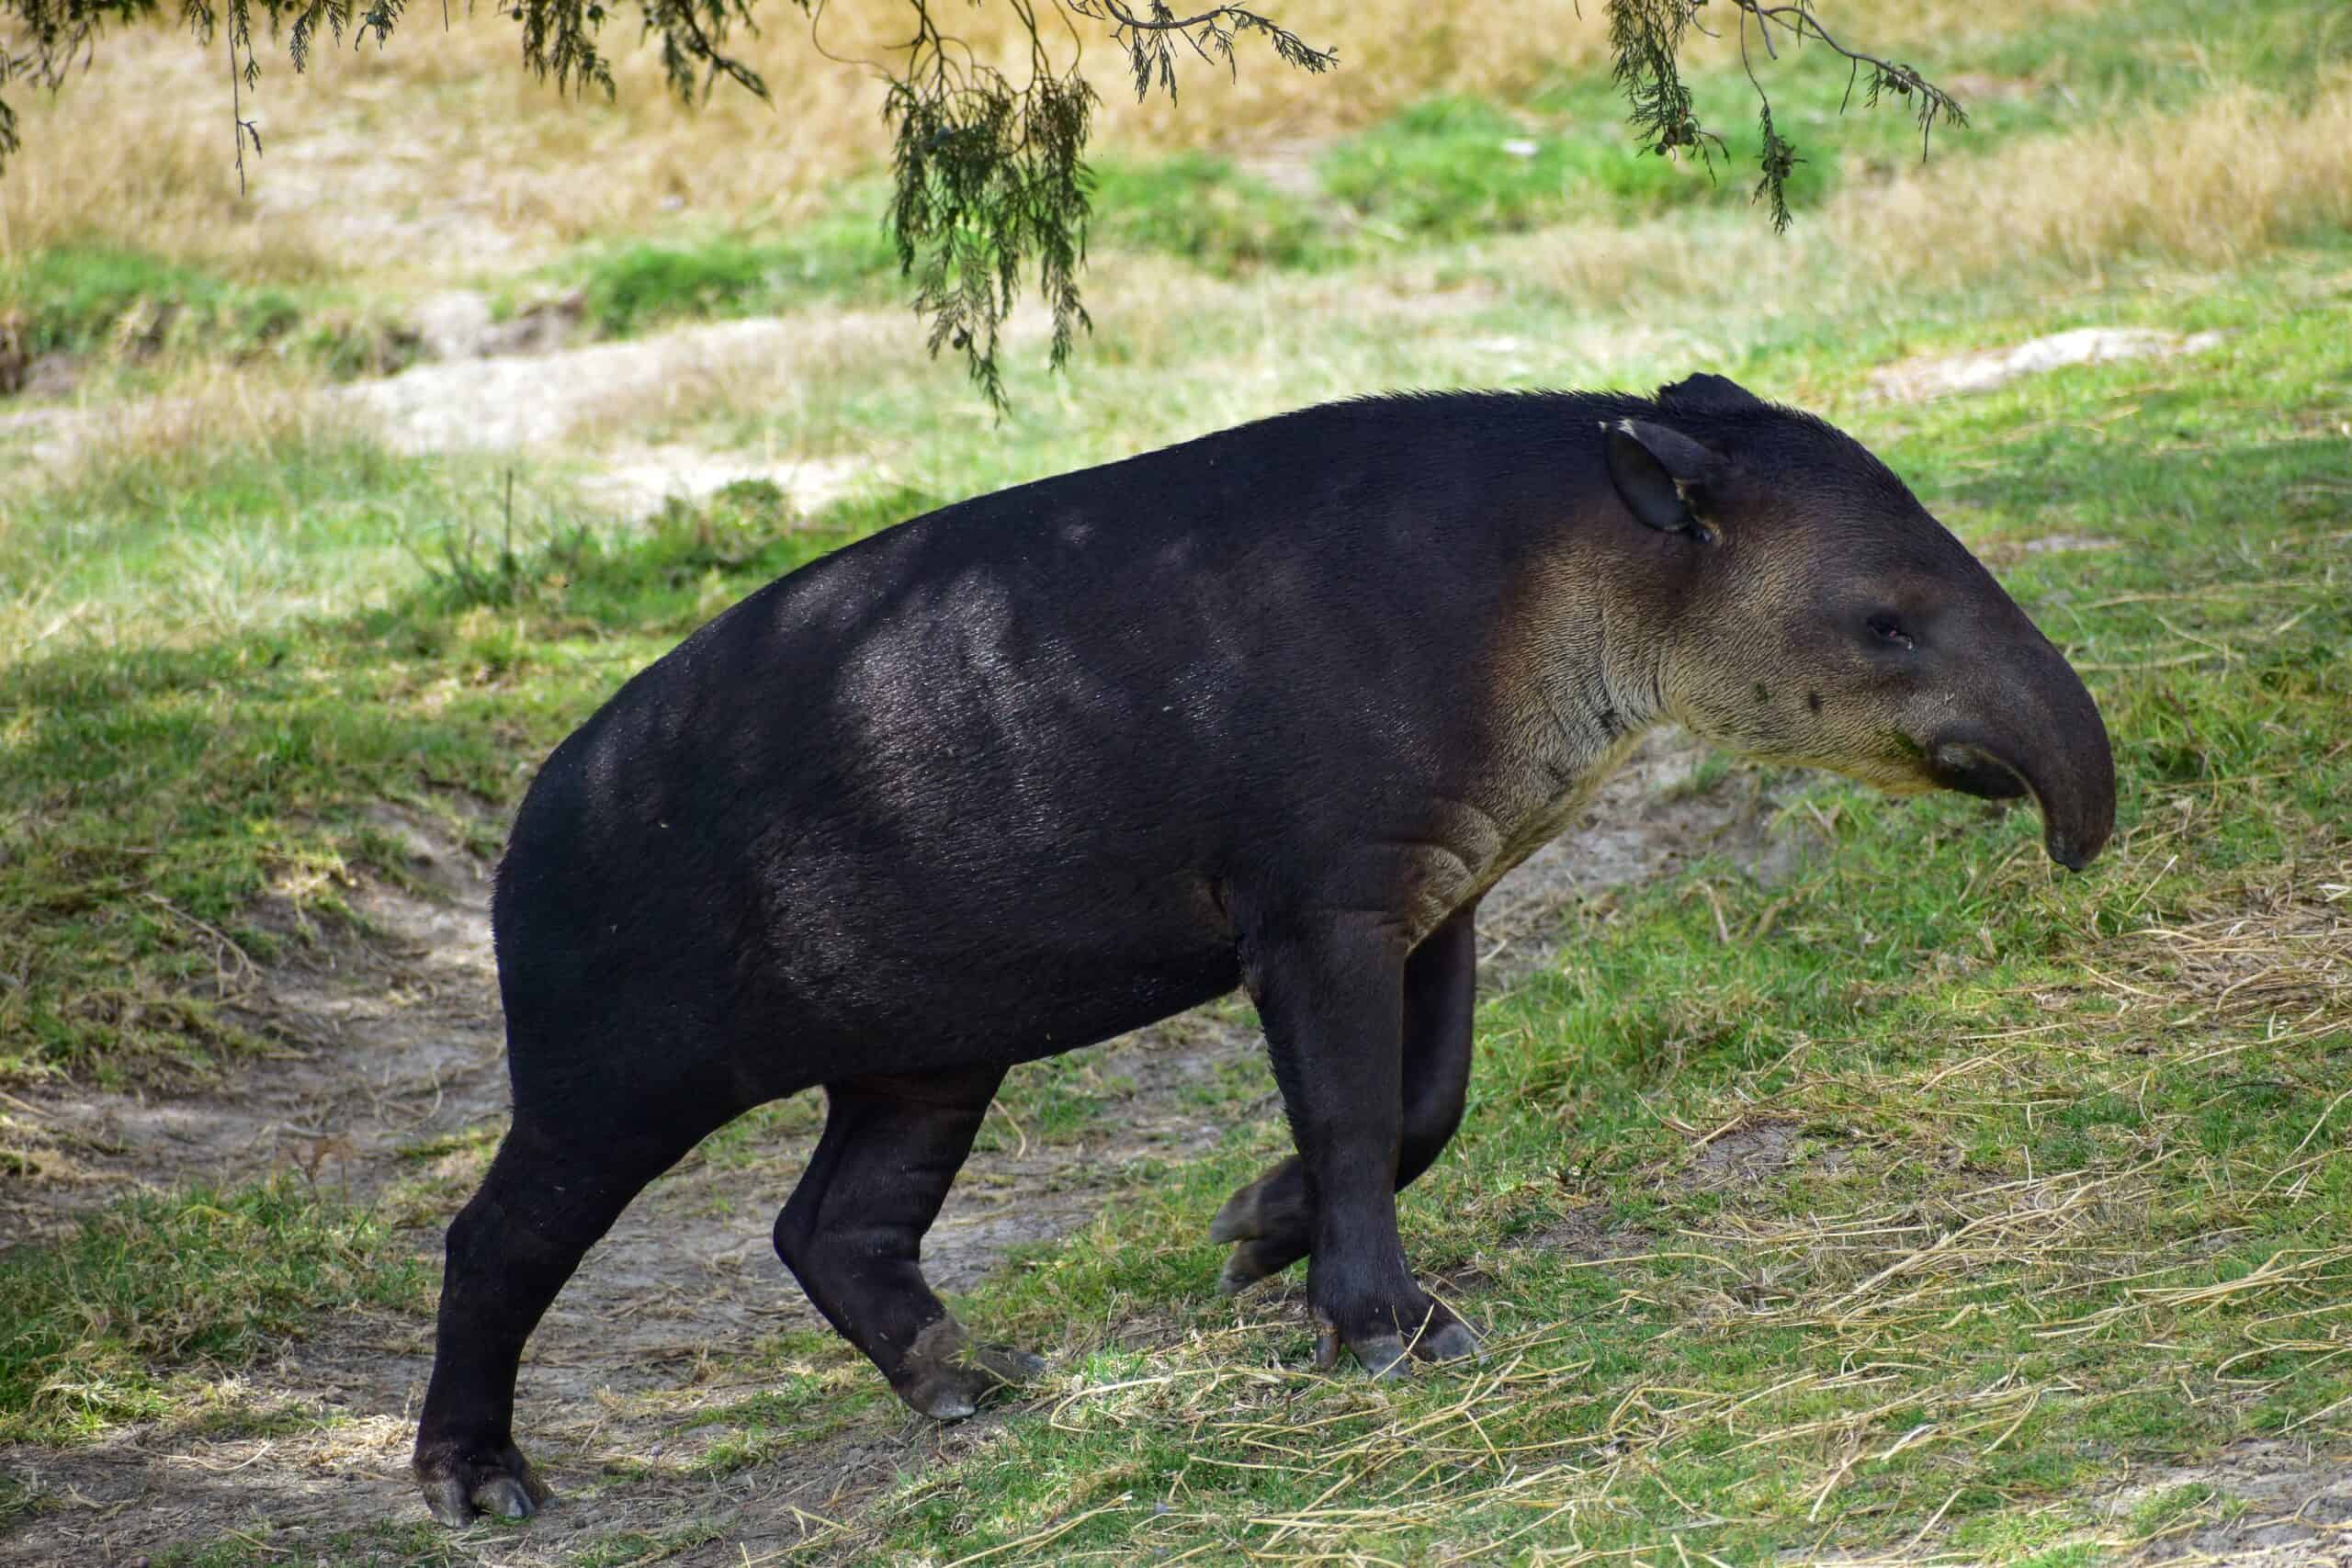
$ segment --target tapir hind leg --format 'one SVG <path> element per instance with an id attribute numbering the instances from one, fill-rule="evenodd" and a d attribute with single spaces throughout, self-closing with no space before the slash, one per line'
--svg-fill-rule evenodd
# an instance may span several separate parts
<path id="1" fill-rule="evenodd" d="M 1403 1111 L 1396 1185 L 1400 1191 L 1427 1169 L 1454 1134 L 1464 1112 L 1472 1061 L 1476 954 L 1475 904 L 1459 911 L 1417 947 L 1405 964 L 1403 1016 Z M 1236 1243 L 1220 1276 L 1220 1288 L 1230 1295 L 1284 1269 L 1309 1254 L 1315 1217 L 1306 1171 L 1295 1155 L 1232 1194 L 1210 1224 L 1211 1240 Z"/>
<path id="2" fill-rule="evenodd" d="M 986 1392 L 1041 1371 L 1043 1359 L 1025 1353 L 972 1343 L 929 1287 L 919 1267 L 920 1246 L 967 1153 L 1003 1075 L 1000 1068 L 916 1078 L 865 1078 L 828 1084 L 829 1111 L 825 1133 L 774 1231 L 777 1253 L 829 1322 L 874 1362 L 906 1403 L 921 1413 L 945 1421 L 970 1416 Z"/>
<path id="3" fill-rule="evenodd" d="M 413 1472 L 432 1513 L 445 1524 L 463 1526 L 480 1510 L 510 1517 L 530 1516 L 548 1494 L 514 1442 L 511 1419 L 519 1362 L 526 1339 L 581 1260 L 639 1190 L 729 1116 L 705 1100 L 702 1113 L 636 1114 L 625 1120 L 598 1119 L 578 1109 L 561 1117 L 534 1114 L 522 1105 L 479 1191 L 449 1225 L 434 1367 L 419 1423 Z"/>

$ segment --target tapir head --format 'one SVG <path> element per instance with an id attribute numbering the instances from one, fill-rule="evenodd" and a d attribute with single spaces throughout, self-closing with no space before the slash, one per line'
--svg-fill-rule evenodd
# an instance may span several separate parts
<path id="1" fill-rule="evenodd" d="M 1666 622 L 1657 681 L 1667 715 L 1705 738 L 1752 759 L 1826 768 L 1899 793 L 1942 787 L 1996 799 L 2030 795 L 2041 811 L 2048 855 L 2078 871 L 2100 851 L 2112 829 L 2115 784 L 2109 738 L 2096 705 L 2074 670 L 1982 565 L 1884 466 L 1853 440 L 1816 418 L 1762 401 L 1724 378 L 1702 375 L 1661 390 L 1652 417 L 1637 413 L 1608 420 L 1603 434 L 1610 479 L 1636 525 L 1646 608 Z"/>

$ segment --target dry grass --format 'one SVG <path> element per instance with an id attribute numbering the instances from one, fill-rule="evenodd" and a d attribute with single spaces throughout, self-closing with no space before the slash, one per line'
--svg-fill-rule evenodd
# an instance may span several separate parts
<path id="1" fill-rule="evenodd" d="M 96 473 L 231 448 L 265 448 L 275 443 L 324 440 L 361 433 L 331 396 L 321 396 L 315 375 L 303 367 L 269 361 L 226 363 L 190 355 L 157 366 L 138 391 L 127 396 L 101 374 L 81 388 L 82 406 L 33 409 L 4 427 L 0 452 L 22 467 L 17 473 L 24 479 L 86 480 Z"/>
<path id="2" fill-rule="evenodd" d="M 514 24 L 486 9 L 455 14 L 446 37 L 420 12 L 387 50 L 322 49 L 305 77 L 274 57 L 248 109 L 261 123 L 268 155 L 249 163 L 252 199 L 237 198 L 227 90 L 216 60 L 171 26 L 147 27 L 107 39 L 94 68 L 54 99 L 17 90 L 27 147 L 0 181 L 0 252 L 104 237 L 255 276 L 310 276 L 326 258 L 355 271 L 401 271 L 416 288 L 531 259 L 560 243 L 646 226 L 676 212 L 738 216 L 792 211 L 843 175 L 876 167 L 887 145 L 875 73 L 821 58 L 798 16 L 783 8 L 745 51 L 775 90 L 773 106 L 725 90 L 692 112 L 665 96 L 653 54 L 637 50 L 621 58 L 617 103 L 571 102 L 520 70 Z M 1243 152 L 1359 126 L 1430 92 L 1511 97 L 1564 73 L 1603 64 L 1607 34 L 1598 6 L 1552 0 L 1521 6 L 1431 7 L 1406 0 L 1294 0 L 1275 12 L 1306 38 L 1340 48 L 1340 71 L 1312 79 L 1250 48 L 1232 81 L 1202 65 L 1186 75 L 1181 98 L 1138 104 L 1123 85 L 1121 56 L 1088 23 L 1058 41 L 1077 48 L 1103 96 L 1103 146 L 1214 146 Z M 1827 10 L 1852 38 L 1949 49 L 2097 0 L 1849 0 Z M 825 50 L 845 60 L 880 59 L 901 24 L 895 6 L 829 9 L 820 28 Z M 963 23 L 982 55 L 1004 52 L 1009 12 L 984 6 Z M 1724 55 L 1726 44 L 1698 39 L 1694 64 Z"/>
<path id="3" fill-rule="evenodd" d="M 1783 1551 L 1824 1550 L 1855 1524 L 1843 1505 L 1853 1489 L 1905 1473 L 1925 1522 L 1894 1552 L 1837 1562 L 1984 1561 L 1942 1529 L 1948 1509 L 2036 1438 L 2035 1418 L 2063 1407 L 2073 1420 L 2131 1397 L 2132 1382 L 2097 1376 L 2087 1346 L 2166 1348 L 2226 1323 L 2200 1375 L 2232 1400 L 2252 1402 L 2352 1351 L 2341 1308 L 2352 1276 L 2352 1247 L 2285 1245 L 2245 1271 L 2214 1269 L 2214 1248 L 2302 1200 L 2313 1170 L 2341 1145 L 2322 1134 L 2342 1096 L 2281 1167 L 2242 1170 L 2207 1153 L 2180 1112 L 2161 1113 L 2089 1168 L 1994 1180 L 1961 1157 L 1966 1126 L 2019 1102 L 2065 1106 L 2086 1082 L 2126 1084 L 2163 1055 L 2202 1060 L 2198 1040 L 2267 1055 L 2340 1025 L 2352 973 L 2352 865 L 2330 858 L 2203 896 L 2186 913 L 2099 943 L 2084 983 L 2041 998 L 2052 1021 L 1958 1043 L 1898 1073 L 1855 1069 L 1849 1042 L 1819 1041 L 1770 1069 L 1792 1075 L 1771 1100 L 1814 1124 L 1879 1128 L 1843 1154 L 1870 1174 L 1836 1189 L 1867 1201 L 1798 1208 L 1776 1201 L 1769 1183 L 1643 1251 L 1577 1263 L 1619 1282 L 1617 1307 L 1679 1316 L 1647 1355 L 1783 1330 L 1809 1347 L 1808 1366 L 1768 1382 L 1614 1371 L 1562 1352 L 1562 1328 L 1499 1337 L 1440 1404 L 1402 1403 L 1362 1383 L 1244 1362 L 1268 1325 L 1249 1320 L 1167 1348 L 1137 1374 L 1074 1380 L 1047 1418 L 1054 1430 L 1106 1449 L 1130 1431 L 1172 1432 L 1187 1461 L 1172 1484 L 1145 1490 L 1115 1468 L 1036 1513 L 1035 1532 L 993 1549 L 1019 1560 L 1103 1514 L 1125 1515 L 1128 1533 L 1108 1551 L 1056 1552 L 1062 1562 L 1131 1561 L 1141 1544 L 1199 1542 L 1170 1562 L 1228 1551 L 1257 1563 L 1327 1563 L 1338 1537 L 1363 1561 L 1420 1561 L 1435 1540 L 1477 1540 L 1481 1560 L 1515 1542 L 1544 1564 L 1722 1560 L 1623 1546 L 1631 1493 L 1660 1488 L 1697 1528 L 1782 1508 Z M 2112 1515 L 2075 1538 L 2086 1549 L 2129 1551 L 2150 1539 L 2139 1521 Z M 1306 1506 L 1238 1501 L 1241 1472 L 1273 1477 Z M 893 1500 L 902 1514 L 971 1477 L 950 1471 Z M 2301 1411 L 2288 1430 L 2300 1437 L 2342 1417 L 2342 1403 Z M 1676 1495 L 1673 1477 L 1705 1465 L 1723 1490 Z M 2001 1280 L 2030 1281 L 2018 1295 L 1987 1294 Z M 1688 1176 L 1669 1164 L 1656 1174 L 1670 1189 Z"/>
<path id="4" fill-rule="evenodd" d="M 1782 241 L 1757 223 L 1721 218 L 1696 244 L 1687 219 L 1628 228 L 1555 231 L 1505 248 L 1514 271 L 1598 306 L 1659 291 L 1730 302 L 1763 285 L 1777 288 L 1794 277 L 1837 276 L 1840 290 L 1975 285 L 2018 270 L 2062 269 L 2097 287 L 2102 270 L 2119 257 L 2154 258 L 2201 266 L 2231 266 L 2320 226 L 2352 224 L 2352 75 L 2337 73 L 2302 106 L 2247 88 L 2226 91 L 2181 114 L 2146 114 L 2119 124 L 2017 142 L 1978 158 L 1939 158 L 1883 181 L 1846 187 Z"/>
<path id="5" fill-rule="evenodd" d="M 0 175 L 0 262 L 13 254 L 78 240 L 107 239 L 164 255 L 222 266 L 239 276 L 296 280 L 317 276 L 326 265 L 300 227 L 267 222 L 259 208 L 240 200 L 227 133 L 227 109 L 210 113 L 214 75 L 198 75 L 197 52 L 185 38 L 146 30 L 109 40 L 107 64 L 52 99 L 19 83 L 9 85 L 8 97 L 20 111 L 27 147 Z"/>
<path id="6" fill-rule="evenodd" d="M 1946 157 L 1843 192 L 1783 241 L 1745 213 L 1678 217 L 1628 228 L 1568 228 L 1489 244 L 1498 273 L 1604 311 L 1615 301 L 1669 293 L 1728 310 L 1834 276 L 1842 294 L 1986 283 L 2014 270 L 2061 270 L 2093 288 L 2119 256 L 2223 268 L 2323 225 L 2352 225 L 2352 73 L 2336 73 L 2301 105 L 2246 89 L 2226 91 L 2186 111 L 2016 143 L 1975 158 Z M 1215 407 L 1170 423 L 1170 435 L 1380 378 L 1379 347 L 1328 327 L 1335 311 L 1378 323 L 1380 337 L 1460 336 L 1450 317 L 1496 303 L 1483 289 L 1444 291 L 1449 257 L 1401 257 L 1371 293 L 1359 276 L 1275 276 L 1236 287 L 1154 257 L 1130 257 L 1094 278 L 1090 298 L 1102 332 L 1128 365 L 1198 367 L 1204 347 L 1230 354 Z M 147 179 L 139 162 L 61 159 L 58 141 L 0 180 L 0 211 L 12 211 L 19 244 L 38 217 L 44 243 L 98 214 L 126 240 L 263 271 L 311 268 L 341 221 L 372 245 L 383 218 L 352 210 L 259 220 L 204 187 L 206 150 L 192 121 L 140 142 L 174 173 Z M 763 348 L 755 362 L 707 356 L 644 393 L 606 389 L 582 434 L 635 437 L 747 411 L 810 407 L 797 438 L 819 450 L 865 450 L 867 433 L 834 427 L 816 410 L 816 389 L 879 376 L 923 376 L 925 364 L 913 328 L 893 314 L 827 312 L 781 353 Z M 262 403 L 274 431 L 293 420 L 285 378 L 198 367 L 194 382 L 82 436 L 85 453 L 114 457 L 220 439 L 224 428 L 251 426 Z M 1611 324 L 1600 342 L 1546 339 L 1546 363 L 1574 363 L 1577 379 L 1608 380 L 1657 349 L 1655 324 Z M 575 160 L 537 197 L 518 183 L 485 222 L 496 233 L 532 202 L 550 207 L 594 162 Z M 258 189 L 292 169 L 312 175 L 298 141 L 279 141 Z M 312 109 L 332 107 L 325 77 L 272 85 Z M 627 116 L 664 116 L 650 83 L 627 97 Z M 684 157 L 687 141 L 656 134 L 641 152 L 646 158 Z M 1686 313 L 1668 325 L 1684 336 L 1732 329 Z M 616 122 L 570 110 L 540 126 L 611 127 Z M 1043 321 L 1029 309 L 1015 322 L 1016 342 L 1037 340 Z M 387 81 L 354 96 L 368 110 L 391 103 Z M 523 105 L 537 92 L 517 73 L 500 87 Z M 124 42 L 150 51 L 179 40 L 150 34 Z M 107 77 L 75 92 L 111 94 L 120 85 Z M 1230 330 L 1204 342 L 1200 322 L 1213 319 Z M 1492 373 L 1482 362 L 1460 367 L 1464 380 Z"/>
<path id="7" fill-rule="evenodd" d="M 1842 195 L 1826 217 L 1824 238 L 1844 255 L 1890 279 L 1946 283 L 1977 281 L 2016 266 L 2054 262 L 2072 271 L 2093 274 L 2119 254 L 2154 254 L 2204 265 L 2229 266 L 2316 226 L 2352 224 L 2352 74 L 2338 73 L 2301 108 L 2249 89 L 2222 93 L 2183 115 L 2143 119 L 2047 141 L 2021 141 L 1985 160 L 1914 175 L 1882 189 Z"/>

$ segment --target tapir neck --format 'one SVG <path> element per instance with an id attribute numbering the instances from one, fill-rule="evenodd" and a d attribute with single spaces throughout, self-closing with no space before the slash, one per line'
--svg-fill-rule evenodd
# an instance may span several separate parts
<path id="1" fill-rule="evenodd" d="M 1506 831 L 1512 863 L 1566 829 L 1642 738 L 1666 717 L 1655 640 L 1634 637 L 1633 627 L 1614 626 L 1605 594 L 1589 581 L 1552 582 L 1538 611 L 1522 624 L 1530 629 L 1507 659 L 1502 709 L 1510 715 L 1509 794 L 1513 807 Z"/>

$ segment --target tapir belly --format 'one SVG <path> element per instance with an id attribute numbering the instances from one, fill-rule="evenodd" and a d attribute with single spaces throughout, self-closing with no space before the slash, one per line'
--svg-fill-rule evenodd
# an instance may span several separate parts
<path id="1" fill-rule="evenodd" d="M 1000 862 L 910 867 L 888 855 L 811 854 L 788 863 L 764 890 L 763 966 L 783 998 L 814 1025 L 817 1037 L 858 1050 L 892 1073 L 1028 1060 L 1092 1044 L 1231 991 L 1241 979 L 1233 936 L 1206 877 L 1195 870 L 1012 855 Z"/>

